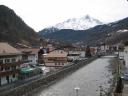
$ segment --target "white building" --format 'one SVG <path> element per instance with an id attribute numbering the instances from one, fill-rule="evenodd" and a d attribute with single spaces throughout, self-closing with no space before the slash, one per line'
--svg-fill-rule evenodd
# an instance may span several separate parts
<path id="1" fill-rule="evenodd" d="M 23 49 L 18 49 L 22 54 L 22 55 L 23 60 L 28 60 L 29 62 L 27 63 L 32 64 L 38 64 L 38 53 L 39 49 L 37 48 L 21 48 Z"/>
<path id="2" fill-rule="evenodd" d="M 85 51 L 79 51 L 80 56 L 79 54 L 80 58 L 84 58 L 85 56 Z"/>
<path id="3" fill-rule="evenodd" d="M 109 49 L 109 45 L 101 45 L 100 48 L 101 52 L 107 52 Z"/>
<path id="4" fill-rule="evenodd" d="M 69 61 L 72 60 L 70 61 L 78 60 L 80 57 L 80 52 L 78 51 L 69 51 L 68 54 L 68 59 Z"/>
<path id="5" fill-rule="evenodd" d="M 119 56 L 125 57 L 124 58 L 126 65 L 127 69 L 128 67 L 128 46 L 125 46 L 124 48 L 124 52 L 120 52 Z"/>

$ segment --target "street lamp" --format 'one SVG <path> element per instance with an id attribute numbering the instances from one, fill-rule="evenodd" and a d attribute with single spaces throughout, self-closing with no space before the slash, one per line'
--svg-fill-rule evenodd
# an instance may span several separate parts
<path id="1" fill-rule="evenodd" d="M 76 87 L 74 88 L 76 92 L 76 96 L 78 96 L 78 91 L 81 89 L 78 87 Z"/>

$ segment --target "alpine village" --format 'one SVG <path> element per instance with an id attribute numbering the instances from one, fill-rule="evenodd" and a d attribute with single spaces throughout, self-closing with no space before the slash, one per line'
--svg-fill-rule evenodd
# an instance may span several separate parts
<path id="1" fill-rule="evenodd" d="M 84 16 L 83 22 L 96 23 L 96 24 L 88 28 L 84 24 L 82 30 L 77 30 L 78 26 L 80 26 L 77 21 L 77 28 L 75 25 L 73 29 L 64 27 L 60 29 L 54 26 L 47 28 L 37 32 L 31 28 L 10 8 L 4 5 L 0 5 L 0 96 L 128 96 L 128 34 L 128 18 L 124 18 L 115 22 L 105 24 L 99 21 L 88 15 Z M 68 22 L 74 22 L 71 18 Z M 64 91 L 58 91 L 62 89 Z M 38 95 L 42 93 L 44 95 Z M 63 23 L 66 24 L 67 22 Z M 51 90 L 54 89 L 54 91 Z"/>

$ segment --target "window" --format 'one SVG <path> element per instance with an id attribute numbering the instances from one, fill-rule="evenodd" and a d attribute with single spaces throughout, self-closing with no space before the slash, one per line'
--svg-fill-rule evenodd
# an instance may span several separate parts
<path id="1" fill-rule="evenodd" d="M 13 74 L 13 78 L 15 78 L 15 74 Z"/>
<path id="2" fill-rule="evenodd" d="M 4 69 L 6 70 L 10 70 L 10 68 L 8 67 L 6 68 Z"/>
<path id="3" fill-rule="evenodd" d="M 10 59 L 5 59 L 5 63 L 9 63 L 10 61 Z"/>
<path id="4" fill-rule="evenodd" d="M 0 64 L 3 64 L 3 60 L 0 60 Z"/>
<path id="5" fill-rule="evenodd" d="M 14 66 L 13 65 L 12 70 L 16 70 L 16 66 Z"/>
<path id="6" fill-rule="evenodd" d="M 12 62 L 16 62 L 16 59 L 14 58 L 13 57 Z"/>
<path id="7" fill-rule="evenodd" d="M 3 67 L 1 65 L 0 71 L 3 71 Z"/>
<path id="8" fill-rule="evenodd" d="M 54 61 L 56 59 L 54 58 L 48 58 L 49 61 Z"/>

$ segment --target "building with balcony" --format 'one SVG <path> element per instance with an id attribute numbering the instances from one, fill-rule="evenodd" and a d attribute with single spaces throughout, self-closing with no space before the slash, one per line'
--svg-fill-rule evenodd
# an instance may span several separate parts
<path id="1" fill-rule="evenodd" d="M 62 67 L 67 65 L 68 64 L 67 59 L 67 53 L 63 51 L 60 51 L 56 50 L 47 54 L 44 54 L 44 63 L 46 67 Z"/>
<path id="2" fill-rule="evenodd" d="M 38 54 L 39 48 L 20 48 L 18 49 L 22 54 L 22 59 L 26 61 L 30 61 L 27 63 L 37 65 L 38 63 Z"/>
<path id="3" fill-rule="evenodd" d="M 22 60 L 22 56 L 20 52 L 18 50 L 11 46 L 7 43 L 0 42 L 0 85 L 2 85 L 13 82 L 14 81 L 18 80 L 18 70 L 24 62 Z"/>

